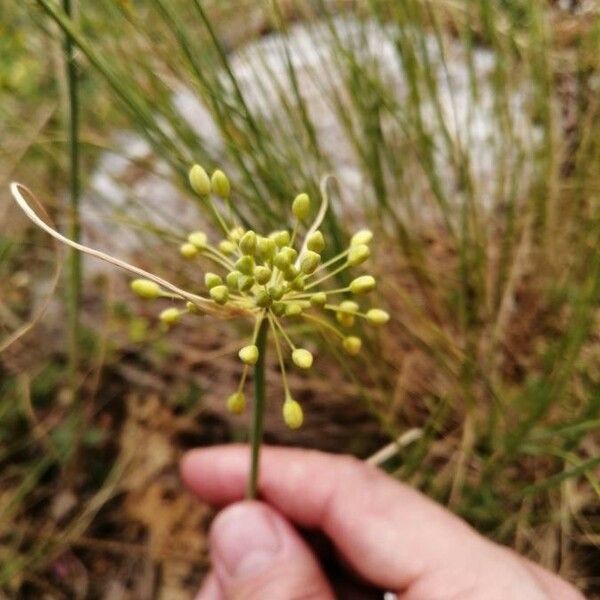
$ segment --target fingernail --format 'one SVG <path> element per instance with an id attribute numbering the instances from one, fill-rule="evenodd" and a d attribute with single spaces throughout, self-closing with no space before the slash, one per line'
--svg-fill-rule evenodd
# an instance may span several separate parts
<path id="1" fill-rule="evenodd" d="M 269 566 L 281 548 L 281 542 L 277 528 L 267 509 L 259 503 L 253 502 L 233 505 L 221 512 L 214 522 L 211 531 L 211 547 L 214 561 L 218 563 L 215 567 L 222 566 L 229 576 L 236 578 L 258 572 Z"/>

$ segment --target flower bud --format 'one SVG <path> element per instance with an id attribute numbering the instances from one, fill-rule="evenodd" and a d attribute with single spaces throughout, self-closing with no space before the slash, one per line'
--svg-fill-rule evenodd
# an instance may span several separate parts
<path id="1" fill-rule="evenodd" d="M 269 282 L 272 274 L 271 269 L 265 266 L 257 266 L 255 269 L 254 274 L 257 284 L 263 285 Z"/>
<path id="2" fill-rule="evenodd" d="M 343 339 L 343 348 L 349 355 L 353 356 L 357 355 L 360 351 L 362 346 L 362 340 L 355 336 L 348 336 Z"/>
<path id="3" fill-rule="evenodd" d="M 197 164 L 194 164 L 189 172 L 189 178 L 190 184 L 195 193 L 201 196 L 208 196 L 211 191 L 211 182 L 204 168 Z"/>
<path id="4" fill-rule="evenodd" d="M 344 301 L 339 305 L 339 309 L 336 313 L 336 319 L 342 326 L 347 327 L 352 327 L 355 322 L 355 314 L 359 309 L 358 304 L 352 301 Z"/>
<path id="5" fill-rule="evenodd" d="M 286 316 L 295 316 L 299 315 L 303 312 L 303 308 L 301 304 L 297 302 L 291 302 L 287 304 L 285 312 Z"/>
<path id="6" fill-rule="evenodd" d="M 239 351 L 238 355 L 242 362 L 248 365 L 254 365 L 257 363 L 259 356 L 259 351 L 256 345 L 247 345 Z"/>
<path id="7" fill-rule="evenodd" d="M 203 232 L 197 231 L 188 235 L 188 242 L 192 244 L 199 249 L 203 249 L 207 246 L 208 240 L 207 235 Z"/>
<path id="8" fill-rule="evenodd" d="M 211 187 L 214 194 L 221 198 L 225 199 L 229 198 L 230 194 L 230 183 L 227 177 L 223 171 L 218 169 L 213 172 L 211 179 Z"/>
<path id="9" fill-rule="evenodd" d="M 241 414 L 245 411 L 246 405 L 246 400 L 245 396 L 243 392 L 236 392 L 227 397 L 227 408 L 229 412 L 236 415 Z"/>
<path id="10" fill-rule="evenodd" d="M 350 243 L 351 246 L 356 245 L 365 245 L 369 244 L 373 237 L 373 233 L 368 229 L 364 229 L 355 233 L 352 237 Z"/>
<path id="11" fill-rule="evenodd" d="M 292 289 L 299 292 L 304 290 L 305 288 L 305 279 L 303 275 L 298 275 L 290 284 Z"/>
<path id="12" fill-rule="evenodd" d="M 249 230 L 244 234 L 240 240 L 239 245 L 240 249 L 244 255 L 254 255 L 256 249 L 257 241 L 257 237 L 255 231 Z"/>
<path id="13" fill-rule="evenodd" d="M 250 256 L 246 255 L 241 257 L 236 261 L 235 266 L 236 269 L 245 275 L 249 276 L 253 275 L 254 271 L 254 259 Z"/>
<path id="14" fill-rule="evenodd" d="M 266 308 L 270 306 L 272 302 L 272 299 L 268 293 L 268 292 L 263 289 L 256 294 L 255 298 L 255 302 L 256 306 L 262 308 Z"/>
<path id="15" fill-rule="evenodd" d="M 186 308 L 190 314 L 200 314 L 201 310 L 200 309 L 196 304 L 190 301 L 186 301 Z"/>
<path id="16" fill-rule="evenodd" d="M 153 281 L 146 279 L 134 279 L 130 285 L 131 289 L 134 293 L 140 297 L 147 299 L 154 299 L 159 297 L 162 295 L 162 291 L 159 285 Z"/>
<path id="17" fill-rule="evenodd" d="M 227 255 L 231 255 L 235 253 L 236 247 L 236 246 L 232 241 L 228 240 L 223 240 L 219 242 L 219 249 L 223 254 Z"/>
<path id="18" fill-rule="evenodd" d="M 225 304 L 229 297 L 229 291 L 226 285 L 218 285 L 210 289 L 209 293 L 211 297 L 216 303 L 221 304 Z"/>
<path id="19" fill-rule="evenodd" d="M 231 240 L 235 242 L 239 242 L 239 241 L 244 234 L 244 229 L 240 226 L 236 226 L 230 230 L 228 235 Z"/>
<path id="20" fill-rule="evenodd" d="M 275 300 L 280 300 L 283 296 L 285 292 L 284 287 L 278 284 L 275 284 L 268 287 L 268 291 L 271 297 Z"/>
<path id="21" fill-rule="evenodd" d="M 339 304 L 339 309 L 344 312 L 351 313 L 357 313 L 360 309 L 359 305 L 355 302 L 351 300 L 345 300 Z"/>
<path id="22" fill-rule="evenodd" d="M 251 290 L 255 282 L 254 277 L 245 275 L 241 275 L 238 280 L 238 290 L 244 292 Z"/>
<path id="23" fill-rule="evenodd" d="M 277 247 L 275 241 L 270 238 L 260 237 L 257 241 L 257 245 L 256 252 L 258 257 L 263 261 L 268 261 L 272 260 L 276 252 Z"/>
<path id="24" fill-rule="evenodd" d="M 206 286 L 210 289 L 223 284 L 223 281 L 221 277 L 215 273 L 207 272 L 204 277 L 204 281 Z"/>
<path id="25" fill-rule="evenodd" d="M 191 259 L 195 257 L 198 253 L 198 248 L 193 244 L 188 242 L 181 245 L 180 248 L 180 255 L 187 259 Z"/>
<path id="26" fill-rule="evenodd" d="M 298 253 L 293 247 L 289 246 L 284 247 L 278 252 L 284 254 L 288 259 L 290 263 L 293 263 L 296 259 L 298 255 Z"/>
<path id="27" fill-rule="evenodd" d="M 308 216 L 310 209 L 310 199 L 307 193 L 302 193 L 297 195 L 292 204 L 292 211 L 295 217 L 301 221 L 304 221 Z"/>
<path id="28" fill-rule="evenodd" d="M 274 301 L 271 306 L 271 311 L 277 316 L 282 316 L 284 315 L 286 310 L 286 306 L 287 306 L 285 302 L 278 301 Z"/>
<path id="29" fill-rule="evenodd" d="M 312 274 L 316 269 L 320 263 L 322 257 L 317 253 L 308 249 L 303 255 L 301 259 L 301 268 L 302 272 L 308 275 Z"/>
<path id="30" fill-rule="evenodd" d="M 350 266 L 356 266 L 361 264 L 369 258 L 370 254 L 370 250 L 368 246 L 364 244 L 357 244 L 350 247 L 347 261 Z"/>
<path id="31" fill-rule="evenodd" d="M 181 317 L 181 313 L 179 309 L 172 307 L 163 310 L 159 316 L 161 322 L 167 325 L 173 325 L 179 321 Z"/>
<path id="32" fill-rule="evenodd" d="M 275 256 L 273 260 L 273 265 L 282 271 L 285 271 L 291 264 L 291 262 L 288 254 L 280 250 Z"/>
<path id="33" fill-rule="evenodd" d="M 227 274 L 226 279 L 226 284 L 231 291 L 238 291 L 239 287 L 239 280 L 242 274 L 238 271 L 232 271 Z"/>
<path id="34" fill-rule="evenodd" d="M 379 326 L 386 324 L 390 319 L 390 315 L 386 311 L 381 309 L 373 308 L 366 313 L 366 317 L 369 323 L 374 325 Z"/>
<path id="35" fill-rule="evenodd" d="M 278 248 L 281 248 L 290 244 L 291 238 L 289 231 L 285 230 L 280 231 L 276 231 L 270 234 L 269 238 L 273 239 L 273 240 Z"/>
<path id="36" fill-rule="evenodd" d="M 323 234 L 317 230 L 310 235 L 307 240 L 307 248 L 312 251 L 320 254 L 325 248 L 325 240 Z"/>
<path id="37" fill-rule="evenodd" d="M 289 396 L 288 396 L 284 402 L 282 411 L 285 424 L 292 430 L 296 430 L 302 426 L 304 418 L 302 409 L 299 403 Z"/>
<path id="38" fill-rule="evenodd" d="M 288 282 L 290 282 L 297 278 L 300 272 L 298 268 L 295 265 L 291 264 L 283 271 L 284 279 Z"/>
<path id="39" fill-rule="evenodd" d="M 325 292 L 318 292 L 313 294 L 310 298 L 310 302 L 312 306 L 318 307 L 322 307 L 326 304 L 327 300 L 327 296 Z"/>
<path id="40" fill-rule="evenodd" d="M 353 326 L 355 322 L 355 317 L 354 315 L 342 312 L 337 312 L 336 317 L 337 321 L 344 327 L 349 328 Z"/>
<path id="41" fill-rule="evenodd" d="M 296 366 L 302 369 L 308 369 L 312 366 L 313 362 L 313 356 L 309 351 L 305 349 L 298 348 L 292 351 L 292 360 Z"/>
<path id="42" fill-rule="evenodd" d="M 362 294 L 367 293 L 371 291 L 375 288 L 376 284 L 375 278 L 369 275 L 364 275 L 356 278 L 351 282 L 349 287 L 351 292 L 354 294 Z"/>

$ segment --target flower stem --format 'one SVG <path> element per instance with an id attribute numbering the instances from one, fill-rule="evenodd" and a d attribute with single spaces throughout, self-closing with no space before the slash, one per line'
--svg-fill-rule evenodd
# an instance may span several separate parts
<path id="1" fill-rule="evenodd" d="M 70 193 L 68 216 L 70 238 L 78 242 L 80 235 L 79 208 L 80 186 L 79 147 L 79 93 L 78 78 L 75 61 L 75 52 L 72 39 L 67 34 L 64 45 L 64 54 L 66 66 L 68 93 L 68 101 L 67 114 L 69 133 L 69 171 Z M 72 250 L 68 260 L 68 279 L 66 289 L 67 319 L 68 327 L 68 364 L 69 382 L 71 394 L 75 397 L 78 385 L 79 355 L 79 342 L 80 326 L 79 317 L 81 298 L 81 258 L 79 252 Z M 63 0 L 63 8 L 69 18 L 73 18 L 74 9 L 72 0 Z"/>
<path id="2" fill-rule="evenodd" d="M 257 494 L 257 485 L 258 477 L 260 448 L 262 441 L 265 401 L 265 362 L 267 331 L 269 322 L 267 318 L 263 318 L 260 324 L 256 341 L 256 345 L 259 351 L 259 357 L 254 369 L 254 376 L 255 394 L 253 407 L 252 422 L 250 434 L 251 452 L 251 461 L 247 492 L 247 499 L 255 499 Z"/>

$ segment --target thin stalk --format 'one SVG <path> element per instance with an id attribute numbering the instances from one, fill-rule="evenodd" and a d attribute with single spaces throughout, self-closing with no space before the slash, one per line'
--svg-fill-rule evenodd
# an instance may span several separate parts
<path id="1" fill-rule="evenodd" d="M 287 377 L 283 355 L 276 326 L 273 322 L 272 318 L 269 314 L 268 318 L 270 326 L 272 330 L 274 342 L 282 376 L 282 380 L 286 397 L 290 395 L 289 387 Z"/>
<path id="2" fill-rule="evenodd" d="M 258 479 L 260 447 L 262 442 L 265 402 L 265 359 L 268 324 L 268 319 L 263 318 L 260 324 L 256 340 L 256 344 L 259 354 L 258 360 L 254 368 L 254 376 L 255 394 L 253 407 L 251 431 L 250 432 L 251 454 L 251 461 L 247 492 L 247 499 L 255 499 L 257 495 L 257 483 Z"/>
<path id="3" fill-rule="evenodd" d="M 345 269 L 350 265 L 346 261 L 345 263 L 332 271 L 331 271 L 319 279 L 310 283 L 310 284 L 305 287 L 306 291 L 307 290 L 327 280 L 336 275 Z"/>
<path id="4" fill-rule="evenodd" d="M 75 241 L 79 241 L 80 237 L 79 203 L 80 195 L 79 134 L 79 89 L 75 58 L 75 51 L 72 38 L 67 33 L 65 37 L 64 50 L 68 91 L 68 113 L 69 173 L 70 191 L 68 217 L 69 237 Z M 70 249 L 68 264 L 66 297 L 68 332 L 68 363 L 69 385 L 74 399 L 76 394 L 79 360 L 79 342 L 80 330 L 79 315 L 81 300 L 81 255 L 76 249 Z M 63 8 L 69 18 L 73 18 L 73 5 L 71 0 L 63 0 Z"/>

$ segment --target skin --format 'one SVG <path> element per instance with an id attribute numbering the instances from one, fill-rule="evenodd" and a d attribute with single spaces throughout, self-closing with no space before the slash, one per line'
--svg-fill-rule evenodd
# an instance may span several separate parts
<path id="1" fill-rule="evenodd" d="M 315 555 L 294 527 L 318 529 L 331 540 L 344 562 L 365 581 L 379 588 L 396 592 L 401 600 L 582 600 L 583 596 L 565 581 L 507 549 L 485 539 L 463 521 L 421 494 L 356 459 L 311 451 L 266 447 L 262 450 L 259 489 L 262 502 L 244 501 L 249 456 L 247 446 L 228 445 L 189 452 L 182 460 L 181 471 L 184 482 L 201 500 L 223 508 L 213 522 L 210 533 L 212 569 L 195 600 L 332 600 L 335 596 Z"/>

